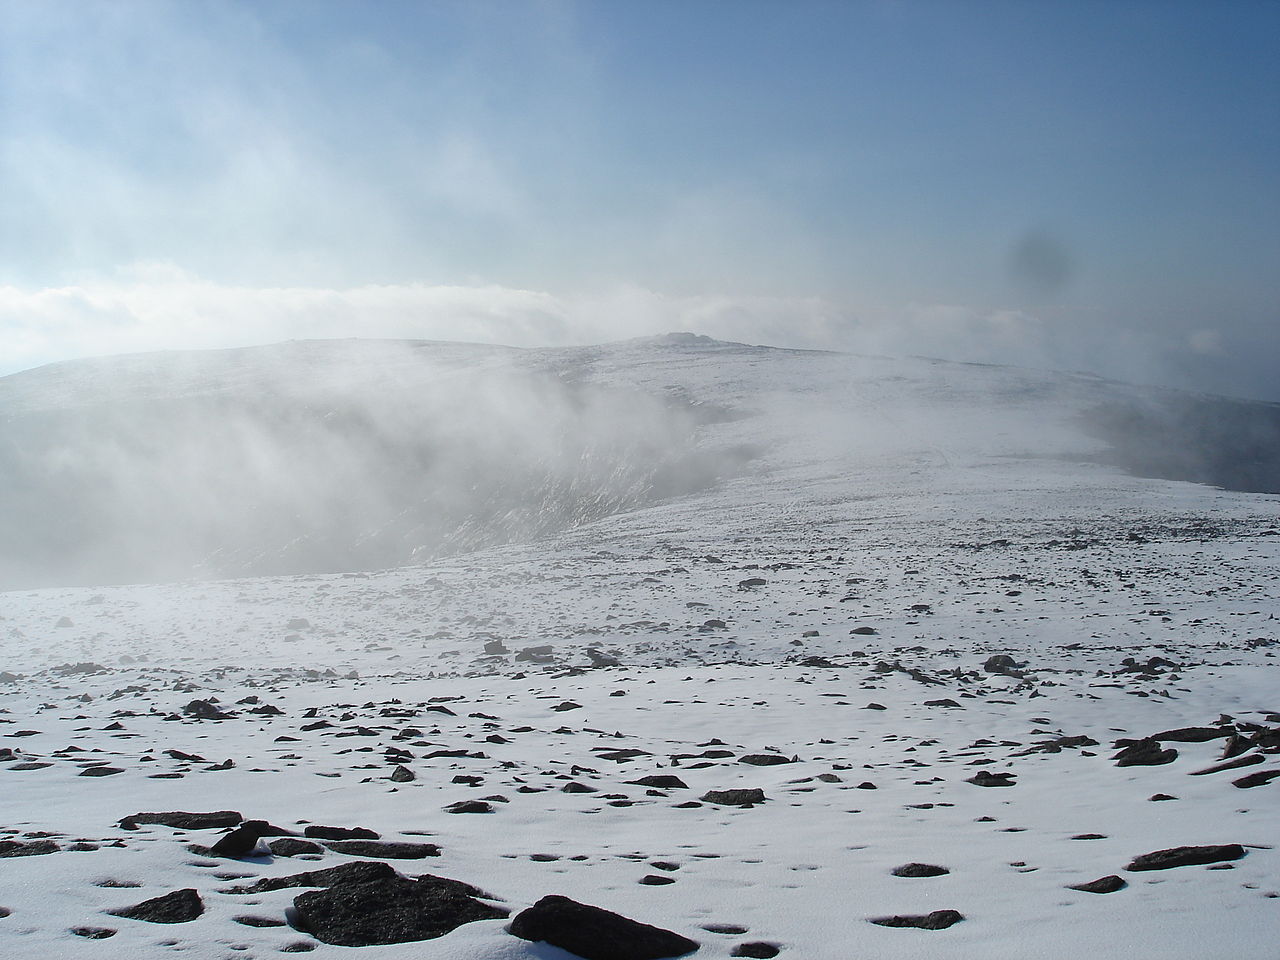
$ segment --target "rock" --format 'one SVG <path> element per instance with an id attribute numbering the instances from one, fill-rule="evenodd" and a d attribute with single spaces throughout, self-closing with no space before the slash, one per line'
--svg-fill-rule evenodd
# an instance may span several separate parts
<path id="1" fill-rule="evenodd" d="M 367 861 L 343 863 L 338 866 L 281 877 L 261 878 L 253 883 L 232 888 L 227 892 L 235 894 L 252 894 L 296 887 L 327 887 L 344 883 L 363 883 L 398 876 L 395 870 L 387 863 Z"/>
<path id="2" fill-rule="evenodd" d="M 998 654 L 990 657 L 986 660 L 983 666 L 984 671 L 988 673 L 1015 676 L 1020 678 L 1021 674 L 1017 672 L 1026 664 L 1018 664 L 1013 657 L 1005 654 Z"/>
<path id="3" fill-rule="evenodd" d="M 168 924 L 190 922 L 201 916 L 204 911 L 204 905 L 199 895 L 194 889 L 186 888 L 144 901 L 133 906 L 107 912 L 116 916 L 148 922 Z"/>
<path id="4" fill-rule="evenodd" d="M 201 720 L 219 720 L 230 719 L 233 715 L 223 711 L 209 701 L 197 699 L 191 701 L 182 708 L 182 712 L 186 715 Z"/>
<path id="5" fill-rule="evenodd" d="M 738 762 L 756 766 L 765 766 L 787 764 L 797 761 L 793 758 L 789 758 L 783 755 L 769 753 L 771 754 L 751 754 L 740 757 Z"/>
<path id="6" fill-rule="evenodd" d="M 638 882 L 644 885 L 668 885 L 676 882 L 675 878 L 661 875 L 651 874 L 641 878 Z"/>
<path id="7" fill-rule="evenodd" d="M 70 932 L 74 935 L 88 939 L 105 939 L 115 935 L 118 931 L 112 928 L 85 926 L 71 928 Z"/>
<path id="8" fill-rule="evenodd" d="M 1154 734 L 1149 739 L 1160 741 L 1187 742 L 1204 742 L 1215 739 L 1225 739 L 1231 737 L 1236 731 L 1235 727 L 1227 726 L 1220 727 L 1188 727 L 1169 730 Z"/>
<path id="9" fill-rule="evenodd" d="M 967 778 L 966 782 L 984 787 L 1009 787 L 1015 785 L 1014 774 L 1007 772 L 994 773 L 986 770 L 981 770 L 971 778 Z"/>
<path id="10" fill-rule="evenodd" d="M 417 859 L 440 856 L 441 852 L 440 847 L 434 844 L 414 842 L 355 840 L 332 841 L 328 845 L 330 850 L 347 855 L 371 857 L 379 859 Z"/>
<path id="11" fill-rule="evenodd" d="M 56 842 L 46 839 L 39 839 L 30 841 L 0 840 L 0 858 L 11 858 L 51 854 L 59 851 L 60 847 Z"/>
<path id="12" fill-rule="evenodd" d="M 393 782 L 401 783 L 408 782 L 412 782 L 416 780 L 416 776 L 412 770 L 402 765 L 397 765 L 393 770 L 389 778 Z"/>
<path id="13" fill-rule="evenodd" d="M 698 949 L 698 943 L 676 933 L 636 921 L 598 907 L 583 904 L 562 896 L 546 896 L 513 918 L 509 930 L 513 935 L 534 942 L 546 942 L 588 960 L 658 960 L 662 958 L 682 956 Z"/>
<path id="14" fill-rule="evenodd" d="M 362 839 L 373 840 L 380 839 L 380 835 L 374 831 L 361 827 L 350 828 L 319 825 L 310 825 L 305 827 L 304 832 L 305 837 L 330 840 Z"/>
<path id="15" fill-rule="evenodd" d="M 1233 785 L 1238 788 L 1250 788 L 1264 785 L 1276 778 L 1280 776 L 1280 769 L 1272 769 L 1270 770 L 1258 771 L 1232 781 Z"/>
<path id="16" fill-rule="evenodd" d="M 1242 755 L 1192 772 L 1189 775 L 1198 776 L 1203 776 L 1262 763 L 1266 759 L 1263 755 L 1255 753 Z"/>
<path id="17" fill-rule="evenodd" d="M 1148 798 L 1149 801 L 1156 802 L 1177 800 L 1178 798 L 1174 796 L 1162 793 L 1157 793 Z"/>
<path id="18" fill-rule="evenodd" d="M 447 805 L 443 808 L 445 812 L 453 814 L 488 814 L 493 813 L 494 809 L 490 803 L 480 800 L 464 800 Z"/>
<path id="19" fill-rule="evenodd" d="M 410 942 L 437 938 L 468 922 L 506 918 L 507 911 L 488 905 L 474 898 L 482 892 L 459 881 L 427 876 L 412 880 L 397 875 L 359 883 L 338 883 L 326 889 L 303 893 L 294 899 L 299 928 L 326 943 L 344 946 L 361 946 Z"/>
<path id="20" fill-rule="evenodd" d="M 719 791 L 713 790 L 706 793 L 700 798 L 702 801 L 722 805 L 746 806 L 763 802 L 767 799 L 761 788 L 741 788 Z"/>
<path id="21" fill-rule="evenodd" d="M 1189 865 L 1198 865 L 1237 860 L 1243 858 L 1246 852 L 1240 844 L 1187 846 L 1165 849 L 1141 855 L 1135 858 L 1125 869 L 1132 871 L 1142 871 L 1159 870 Z"/>
<path id="22" fill-rule="evenodd" d="M 953 909 L 936 910 L 926 915 L 899 915 L 874 918 L 870 918 L 869 922 L 882 926 L 893 927 L 911 927 L 929 930 L 939 930 L 947 928 L 964 919 L 963 915 Z"/>
<path id="23" fill-rule="evenodd" d="M 934 877 L 949 874 L 949 870 L 943 866 L 913 862 L 896 867 L 891 871 L 893 876 L 907 878 L 917 878 Z"/>
<path id="24" fill-rule="evenodd" d="M 219 838 L 212 846 L 209 852 L 211 856 L 237 859 L 247 856 L 253 852 L 257 846 L 260 838 L 258 831 L 253 827 L 246 825 L 242 825 Z"/>
<path id="25" fill-rule="evenodd" d="M 759 960 L 767 960 L 778 955 L 780 949 L 776 944 L 760 941 L 739 943 L 732 949 L 730 955 L 736 957 L 759 958 Z"/>
<path id="26" fill-rule="evenodd" d="M 748 927 L 738 924 L 710 923 L 703 925 L 702 929 L 712 933 L 732 935 L 740 935 L 748 932 Z"/>
<path id="27" fill-rule="evenodd" d="M 631 785 L 637 785 L 662 789 L 688 789 L 688 785 L 678 777 L 671 775 L 650 775 L 634 781 L 627 781 Z"/>
<path id="28" fill-rule="evenodd" d="M 286 925 L 285 921 L 278 918 L 252 915 L 240 915 L 230 918 L 235 922 L 247 926 L 258 928 L 264 928 L 281 927 Z"/>
<path id="29" fill-rule="evenodd" d="M 1068 889 L 1097 894 L 1106 894 L 1118 891 L 1128 886 L 1127 882 L 1117 875 L 1109 875 L 1093 881 L 1080 884 L 1068 885 Z"/>
<path id="30" fill-rule="evenodd" d="M 1162 749 L 1159 741 L 1154 738 L 1145 739 L 1130 743 L 1113 756 L 1116 766 L 1123 767 L 1138 765 L 1163 765 L 1174 761 L 1178 757 L 1178 752 L 1175 748 Z"/>
<path id="31" fill-rule="evenodd" d="M 324 850 L 320 845 L 309 841 L 287 837 L 272 841 L 267 845 L 274 856 L 289 857 L 306 854 L 319 854 Z"/>
<path id="32" fill-rule="evenodd" d="M 104 777 L 124 773 L 123 769 L 104 765 L 85 768 L 77 776 L 86 777 Z"/>

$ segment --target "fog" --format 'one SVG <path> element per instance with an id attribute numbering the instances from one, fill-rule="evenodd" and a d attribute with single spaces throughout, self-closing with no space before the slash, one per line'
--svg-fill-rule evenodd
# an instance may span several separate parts
<path id="1" fill-rule="evenodd" d="M 514 351 L 362 341 L 75 362 L 4 379 L 7 415 L 0 423 L 0 589 L 60 584 L 94 584 L 375 569 L 532 537 L 706 487 L 741 468 L 747 453 L 699 449 L 698 426 L 725 413 L 676 398 L 661 398 L 580 381 L 573 370 L 521 368 Z"/>

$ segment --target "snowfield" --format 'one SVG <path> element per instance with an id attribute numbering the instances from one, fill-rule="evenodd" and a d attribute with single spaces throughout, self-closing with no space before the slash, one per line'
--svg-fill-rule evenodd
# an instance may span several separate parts
<path id="1" fill-rule="evenodd" d="M 433 939 L 351 946 L 307 919 L 309 887 L 258 883 L 362 861 L 464 882 L 513 918 L 546 895 L 562 895 L 691 938 L 700 957 L 867 958 L 1275 958 L 1280 935 L 1280 496 L 1126 474 L 1095 426 L 1098 407 L 1152 408 L 1168 395 L 1079 375 L 755 347 L 677 335 L 598 347 L 524 351 L 448 344 L 304 343 L 248 350 L 79 361 L 0 379 L 0 466 L 11 473 L 0 599 L 0 957 L 247 958 L 308 951 L 319 957 L 557 960 L 576 954 L 510 934 L 510 919 L 476 919 Z M 199 916 L 164 924 L 111 913 L 179 890 L 195 890 Z M 266 821 L 246 856 L 218 856 L 208 849 L 240 819 Z M 223 826 L 180 829 L 135 814 L 234 811 Z M 1187 865 L 1143 870 L 1142 854 L 1209 845 Z M 933 915 L 935 929 L 870 922 Z M 377 940 L 392 925 L 373 916 L 359 934 Z M 318 824 L 378 835 L 333 840 Z M 1113 893 L 1071 889 L 1111 876 Z"/>

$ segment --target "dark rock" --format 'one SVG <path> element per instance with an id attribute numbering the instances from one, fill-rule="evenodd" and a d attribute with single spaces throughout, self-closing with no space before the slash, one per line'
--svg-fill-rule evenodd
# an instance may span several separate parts
<path id="1" fill-rule="evenodd" d="M 83 769 L 78 775 L 82 777 L 104 777 L 124 773 L 123 769 L 104 765 L 100 765 Z"/>
<path id="2" fill-rule="evenodd" d="M 509 930 L 513 935 L 534 942 L 546 942 L 588 960 L 654 960 L 685 955 L 699 948 L 696 942 L 670 931 L 635 921 L 604 909 L 580 903 L 562 896 L 546 896 L 513 918 Z"/>
<path id="3" fill-rule="evenodd" d="M 1251 753 L 1243 755 L 1191 772 L 1190 775 L 1197 776 L 1203 776 L 1253 765 L 1264 762 L 1265 758 L 1262 754 Z"/>
<path id="4" fill-rule="evenodd" d="M 703 925 L 702 929 L 713 933 L 731 935 L 739 935 L 748 932 L 748 928 L 742 925 L 734 924 L 711 923 Z"/>
<path id="5" fill-rule="evenodd" d="M 765 766 L 787 764 L 797 761 L 793 758 L 789 758 L 783 755 L 770 753 L 771 754 L 752 754 L 740 757 L 738 762 L 756 766 Z"/>
<path id="6" fill-rule="evenodd" d="M 780 949 L 776 944 L 760 941 L 737 944 L 731 951 L 731 957 L 759 958 L 759 960 L 767 960 L 778 955 Z"/>
<path id="7" fill-rule="evenodd" d="M 941 876 L 949 873 L 948 868 L 936 865 L 913 862 L 896 867 L 892 871 L 892 876 L 907 878 L 920 878 Z"/>
<path id="8" fill-rule="evenodd" d="M 397 765 L 394 769 L 389 778 L 393 782 L 401 783 L 406 782 L 412 782 L 416 780 L 416 776 L 412 770 L 402 765 Z"/>
<path id="9" fill-rule="evenodd" d="M 266 917 L 251 915 L 240 915 L 232 918 L 233 921 L 242 925 L 258 928 L 268 928 L 285 926 L 286 924 L 284 920 L 278 918 Z"/>
<path id="10" fill-rule="evenodd" d="M 965 781 L 983 787 L 1007 787 L 1015 785 L 1014 774 L 1007 772 L 995 773 L 983 770 Z"/>
<path id="11" fill-rule="evenodd" d="M 925 701 L 924 705 L 934 707 L 960 708 L 961 704 L 950 698 L 944 698 L 944 699 Z"/>
<path id="12" fill-rule="evenodd" d="M 209 852 L 211 856 L 237 859 L 244 857 L 252 853 L 257 846 L 260 836 L 256 829 L 247 825 L 242 825 L 219 838 L 212 846 Z"/>
<path id="13" fill-rule="evenodd" d="M 209 701 L 197 699 L 185 705 L 181 710 L 185 715 L 201 720 L 220 720 L 229 719 L 234 715 L 223 711 Z"/>
<path id="14" fill-rule="evenodd" d="M 1226 739 L 1233 735 L 1236 731 L 1234 727 L 1228 726 L 1220 727 L 1188 727 L 1169 730 L 1154 734 L 1149 739 L 1160 741 L 1187 742 L 1204 742 L 1215 739 Z"/>
<path id="15" fill-rule="evenodd" d="M 227 892 L 237 894 L 253 894 L 295 887 L 328 887 L 336 884 L 368 882 L 398 876 L 396 872 L 389 864 L 369 861 L 347 862 L 338 866 L 281 877 L 261 878 L 253 883 L 232 888 Z"/>
<path id="16" fill-rule="evenodd" d="M 414 842 L 388 841 L 347 840 L 330 842 L 328 846 L 330 850 L 347 855 L 370 857 L 380 859 L 417 859 L 440 856 L 440 847 L 434 844 Z"/>
<path id="17" fill-rule="evenodd" d="M 186 888 L 118 910 L 107 911 L 113 915 L 147 922 L 167 924 L 189 922 L 198 918 L 204 911 L 204 905 L 199 895 L 194 889 Z"/>
<path id="18" fill-rule="evenodd" d="M 702 801 L 722 805 L 744 806 L 763 802 L 767 799 L 761 788 L 741 788 L 719 791 L 713 790 L 706 793 L 700 798 Z"/>
<path id="19" fill-rule="evenodd" d="M 998 654 L 990 657 L 985 661 L 983 668 L 986 673 L 1008 675 L 1018 677 L 1022 676 L 1018 672 L 1024 664 L 1018 664 L 1013 657 L 1005 654 Z"/>
<path id="20" fill-rule="evenodd" d="M 641 878 L 638 882 L 644 885 L 668 885 L 676 882 L 674 877 L 651 874 Z"/>
<path id="21" fill-rule="evenodd" d="M 176 812 L 138 813 L 122 819 L 119 824 L 122 829 L 132 830 L 143 824 L 156 824 L 184 830 L 210 829 L 235 827 L 243 821 L 242 814 L 234 811 L 218 811 L 205 813 Z"/>
<path id="22" fill-rule="evenodd" d="M 931 930 L 939 930 L 947 928 L 964 919 L 963 915 L 954 910 L 946 909 L 936 911 L 923 915 L 899 915 L 875 918 L 870 918 L 869 922 L 882 926 L 893 927 L 910 927 Z"/>
<path id="23" fill-rule="evenodd" d="M 490 814 L 495 811 L 491 804 L 482 800 L 464 800 L 447 805 L 443 808 L 445 812 L 453 814 Z"/>
<path id="24" fill-rule="evenodd" d="M 60 847 L 55 841 L 44 839 L 40 839 L 27 842 L 11 840 L 0 840 L 0 858 L 11 858 L 51 854 L 59 851 Z"/>
<path id="25" fill-rule="evenodd" d="M 84 926 L 80 927 L 71 928 L 71 934 L 88 939 L 105 939 L 110 937 L 116 935 L 117 931 L 111 928 L 99 927 Z"/>
<path id="26" fill-rule="evenodd" d="M 1109 875 L 1090 882 L 1068 886 L 1069 889 L 1096 894 L 1106 894 L 1118 891 L 1127 887 L 1128 883 L 1117 875 Z"/>
<path id="27" fill-rule="evenodd" d="M 629 784 L 664 789 L 687 789 L 688 785 L 678 777 L 671 775 L 651 775 L 632 781 L 628 781 Z"/>
<path id="28" fill-rule="evenodd" d="M 1272 769 L 1270 770 L 1258 771 L 1232 781 L 1233 785 L 1239 788 L 1250 788 L 1265 785 L 1280 776 L 1280 769 Z"/>
<path id="29" fill-rule="evenodd" d="M 474 897 L 481 892 L 457 881 L 428 876 L 412 880 L 397 875 L 367 882 L 334 884 L 327 889 L 303 893 L 294 899 L 299 928 L 326 943 L 345 946 L 360 946 L 409 942 L 437 938 L 468 922 L 505 918 L 508 912 L 484 903 Z"/>
<path id="30" fill-rule="evenodd" d="M 1157 793 L 1148 798 L 1151 801 L 1155 802 L 1176 800 L 1179 798 L 1163 793 Z"/>
<path id="31" fill-rule="evenodd" d="M 352 828 L 318 825 L 305 826 L 304 833 L 306 837 L 318 839 L 333 840 L 361 839 L 374 840 L 380 839 L 380 835 L 374 831 L 361 827 Z"/>
<path id="32" fill-rule="evenodd" d="M 1163 765 L 1174 761 L 1179 754 L 1175 748 L 1162 749 L 1159 741 L 1154 738 L 1145 739 L 1130 743 L 1113 756 L 1116 766 L 1121 767 L 1140 765 Z"/>
<path id="33" fill-rule="evenodd" d="M 1237 860 L 1243 858 L 1247 852 L 1238 844 L 1189 846 L 1165 849 L 1141 855 L 1135 858 L 1126 868 L 1131 871 L 1141 871 L 1160 870 L 1189 865 L 1198 865 Z"/>
<path id="34" fill-rule="evenodd" d="M 268 846 L 272 854 L 277 856 L 288 857 L 306 854 L 320 854 L 323 849 L 319 844 L 301 839 L 287 837 L 271 841 Z"/>

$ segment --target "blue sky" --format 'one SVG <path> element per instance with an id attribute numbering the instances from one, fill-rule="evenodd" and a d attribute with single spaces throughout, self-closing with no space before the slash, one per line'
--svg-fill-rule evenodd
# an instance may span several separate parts
<path id="1" fill-rule="evenodd" d="M 216 345 L 309 335 L 451 335 L 529 343 L 600 339 L 685 325 L 741 338 L 1059 366 L 1280 400 L 1280 3 L 786 2 L 779 0 L 410 3 L 69 0 L 0 0 L 0 372 L 87 352 Z"/>

